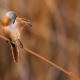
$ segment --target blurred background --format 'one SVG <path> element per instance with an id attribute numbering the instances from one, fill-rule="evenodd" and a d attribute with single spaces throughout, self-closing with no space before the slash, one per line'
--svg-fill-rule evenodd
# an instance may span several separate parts
<path id="1" fill-rule="evenodd" d="M 32 24 L 32 28 L 31 28 L 28 30 L 26 29 L 22 32 L 21 37 L 21 41 L 23 42 L 24 46 L 36 52 L 40 55 L 47 58 L 48 59 L 57 64 L 68 71 L 71 71 L 73 76 L 69 76 L 65 74 L 61 71 L 52 66 L 40 59 L 20 49 L 19 56 L 19 61 L 16 65 L 13 61 L 10 46 L 4 40 L 0 38 L 0 80 L 80 80 L 80 62 L 79 64 L 80 58 L 80 0 L 0 0 L 0 19 L 6 11 L 13 10 L 17 12 L 17 16 L 18 15 L 26 19 L 27 19 L 31 20 Z M 0 29 L 0 33 L 2 33 L 1 31 Z"/>

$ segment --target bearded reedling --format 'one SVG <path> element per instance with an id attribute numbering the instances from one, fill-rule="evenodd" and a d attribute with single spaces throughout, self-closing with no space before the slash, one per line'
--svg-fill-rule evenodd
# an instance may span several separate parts
<path id="1" fill-rule="evenodd" d="M 66 74 L 70 76 L 72 76 L 72 72 L 69 72 L 64 69 L 58 65 L 49 60 L 35 52 L 29 49 L 24 47 L 20 40 L 20 35 L 24 27 L 29 26 L 31 27 L 32 26 L 30 21 L 27 21 L 27 20 L 23 18 L 17 17 L 15 12 L 14 11 L 10 11 L 6 13 L 2 19 L 2 26 L 3 24 L 2 28 L 4 32 L 5 35 L 3 36 L 0 35 L 0 37 L 7 41 L 8 41 L 9 45 L 10 44 L 12 52 L 12 54 L 14 62 L 18 62 L 19 48 L 18 50 L 19 47 L 26 51 L 32 55 L 33 55 L 48 63 L 54 67 L 58 69 Z"/>
<path id="2" fill-rule="evenodd" d="M 20 40 L 20 35 L 23 29 L 23 28 L 28 26 L 31 27 L 32 26 L 30 21 L 28 21 L 25 19 L 18 17 L 14 11 L 10 11 L 8 12 L 3 16 L 2 21 L 2 29 L 4 33 L 4 36 L 8 39 L 10 40 L 8 41 L 11 47 L 12 54 L 14 62 L 18 62 L 18 59 L 19 51 L 18 47 L 23 47 L 23 46 Z"/>

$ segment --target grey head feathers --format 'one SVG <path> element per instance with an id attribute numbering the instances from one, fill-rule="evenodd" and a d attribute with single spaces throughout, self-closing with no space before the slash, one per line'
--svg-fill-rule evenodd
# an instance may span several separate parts
<path id="1" fill-rule="evenodd" d="M 16 17 L 16 12 L 14 11 L 8 11 L 5 15 L 10 19 L 12 23 L 14 23 L 17 16 Z"/>

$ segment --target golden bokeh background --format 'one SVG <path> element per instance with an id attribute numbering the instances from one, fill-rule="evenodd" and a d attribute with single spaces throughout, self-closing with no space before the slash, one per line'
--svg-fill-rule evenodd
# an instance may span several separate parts
<path id="1" fill-rule="evenodd" d="M 0 38 L 0 80 L 78 80 L 76 79 L 80 80 L 80 39 L 80 0 L 0 0 L 0 20 L 2 17 L 4 13 L 10 10 L 12 10 L 16 11 L 17 15 L 23 17 L 23 18 L 31 20 L 32 24 L 32 28 L 28 29 L 30 30 L 24 29 L 24 30 L 21 35 L 21 40 L 25 47 L 27 47 L 32 50 L 45 57 L 53 62 L 57 64 L 68 71 L 70 71 L 72 72 L 72 76 L 69 76 L 65 74 L 59 70 L 54 67 L 50 66 L 49 64 L 38 58 L 26 52 L 21 49 L 20 50 L 19 55 L 20 53 L 19 60 L 19 61 L 16 65 L 13 61 L 11 53 L 10 45 L 4 40 Z M 0 29 L 0 33 L 3 34 L 1 31 Z M 0 26 L 2 27 L 1 24 Z M 28 54 L 25 54 L 26 53 Z"/>

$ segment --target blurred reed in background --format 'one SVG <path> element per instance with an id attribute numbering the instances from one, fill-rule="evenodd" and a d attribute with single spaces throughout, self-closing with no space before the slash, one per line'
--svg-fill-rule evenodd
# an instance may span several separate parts
<path id="1" fill-rule="evenodd" d="M 20 50 L 19 62 L 18 64 L 14 64 L 12 58 L 10 47 L 4 40 L 0 38 L 0 80 L 78 80 L 75 78 L 78 78 L 79 80 L 80 73 L 79 69 L 80 67 L 79 63 L 80 59 L 79 60 L 80 54 L 80 32 L 80 1 L 78 0 L 0 0 L 0 18 L 2 17 L 5 12 L 9 10 L 13 10 L 17 12 L 18 15 L 24 17 L 22 18 L 30 19 L 32 23 L 33 26 L 29 30 L 25 29 L 21 35 L 21 40 L 23 43 L 25 47 L 27 47 L 32 50 L 47 58 L 55 63 L 59 65 L 65 69 L 72 72 L 73 76 L 68 76 L 63 73 L 59 70 L 54 67 L 54 68 L 45 62 L 38 58 L 22 50 Z M 0 32 L 2 35 L 1 29 Z M 27 55 L 25 54 L 23 53 L 27 53 Z"/>

